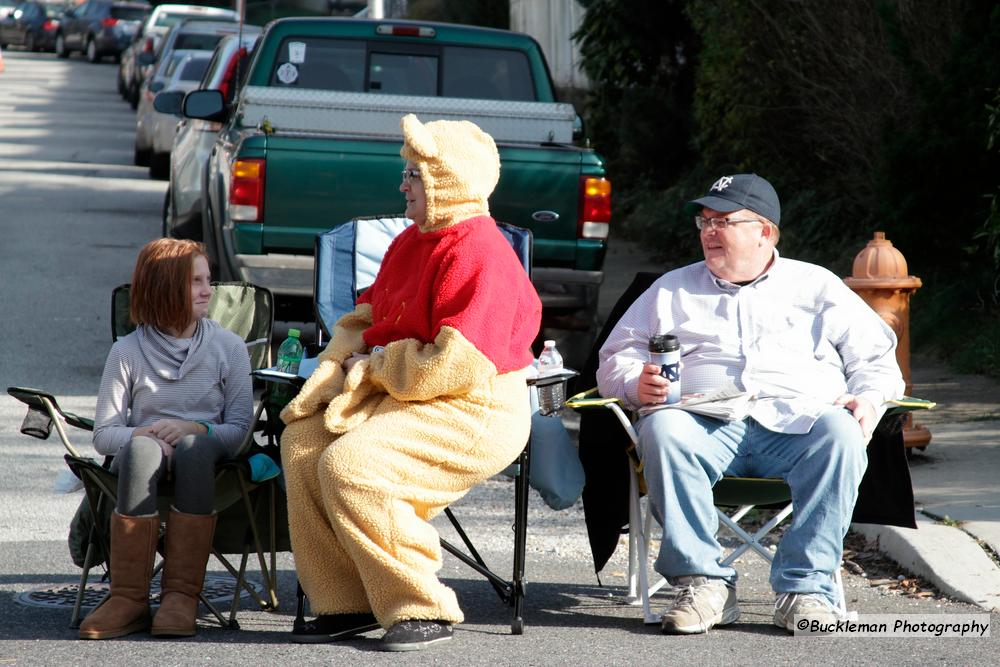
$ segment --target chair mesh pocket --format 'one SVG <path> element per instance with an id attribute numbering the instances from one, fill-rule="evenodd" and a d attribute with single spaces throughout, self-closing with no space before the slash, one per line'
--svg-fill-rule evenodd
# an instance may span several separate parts
<path id="1" fill-rule="evenodd" d="M 28 411 L 24 419 L 20 428 L 20 433 L 33 437 L 45 440 L 49 437 L 52 427 L 52 420 L 46 412 L 37 408 L 31 407 Z"/>

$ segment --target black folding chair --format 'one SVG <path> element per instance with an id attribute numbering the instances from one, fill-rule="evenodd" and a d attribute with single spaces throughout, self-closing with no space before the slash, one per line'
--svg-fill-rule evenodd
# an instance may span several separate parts
<path id="1" fill-rule="evenodd" d="M 239 628 L 236 618 L 241 592 L 245 591 L 264 609 L 277 609 L 276 550 L 290 551 L 283 493 L 277 481 L 277 465 L 261 465 L 279 460 L 275 451 L 257 446 L 252 432 L 247 435 L 235 457 L 218 463 L 216 470 L 214 508 L 218 515 L 211 553 L 236 580 L 228 621 L 203 593 L 200 599 L 224 627 Z M 91 568 L 106 563 L 110 549 L 109 517 L 117 499 L 117 476 L 110 471 L 112 456 L 100 461 L 85 455 L 73 445 L 65 426 L 92 432 L 94 420 L 63 411 L 53 394 L 35 389 L 10 386 L 7 393 L 29 406 L 21 430 L 23 434 L 46 440 L 54 427 L 67 452 L 64 458 L 72 471 L 83 483 L 87 501 L 80 511 L 89 514 L 85 556 L 76 601 L 71 618 L 71 627 L 79 627 L 81 609 Z M 270 335 L 273 323 L 273 300 L 269 290 L 247 283 L 215 283 L 208 316 L 245 339 L 254 369 L 270 365 Z M 114 290 L 112 296 L 112 338 L 116 340 L 135 328 L 128 318 L 129 285 L 122 285 Z M 246 570 L 251 551 L 255 552 L 266 589 L 264 598 L 246 579 Z M 169 509 L 172 489 L 167 485 L 158 490 L 158 507 L 163 517 Z M 255 422 L 263 423 L 264 402 L 256 409 Z M 242 554 L 237 568 L 224 554 Z"/>

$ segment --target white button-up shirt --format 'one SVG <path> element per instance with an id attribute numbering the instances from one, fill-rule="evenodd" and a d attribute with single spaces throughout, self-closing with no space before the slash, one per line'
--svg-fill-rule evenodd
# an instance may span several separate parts
<path id="1" fill-rule="evenodd" d="M 702 261 L 664 274 L 627 310 L 601 349 L 597 384 L 602 395 L 621 399 L 634 408 L 640 407 L 636 389 L 643 365 L 648 363 L 648 339 L 655 334 L 674 334 L 680 339 L 682 366 L 682 394 L 709 393 L 730 381 L 756 398 L 749 415 L 770 430 L 787 433 L 807 433 L 820 414 L 845 392 L 866 398 L 875 406 L 877 420 L 885 413 L 884 402 L 902 396 L 904 384 L 895 356 L 896 336 L 877 314 L 833 273 L 819 266 L 779 257 L 775 250 L 772 266 L 754 282 L 740 286 L 715 277 Z"/>

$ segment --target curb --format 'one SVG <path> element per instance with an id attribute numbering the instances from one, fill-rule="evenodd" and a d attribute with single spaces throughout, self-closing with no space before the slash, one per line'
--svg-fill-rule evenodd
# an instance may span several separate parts
<path id="1" fill-rule="evenodd" d="M 1000 569 L 969 534 L 958 528 L 942 524 L 917 513 L 917 530 L 870 524 L 851 524 L 853 529 L 875 544 L 877 549 L 909 571 L 926 579 L 947 596 L 976 605 L 990 612 L 1000 612 Z"/>

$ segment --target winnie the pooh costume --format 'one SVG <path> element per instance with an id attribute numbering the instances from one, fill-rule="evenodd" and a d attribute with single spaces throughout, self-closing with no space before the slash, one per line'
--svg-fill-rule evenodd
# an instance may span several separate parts
<path id="1" fill-rule="evenodd" d="M 338 321 L 316 371 L 280 415 L 286 424 L 281 449 L 287 486 L 289 522 L 296 567 L 313 612 L 322 615 L 373 614 L 382 628 L 420 618 L 456 624 L 464 619 L 454 592 L 436 578 L 442 562 L 438 535 L 428 521 L 480 482 L 500 472 L 516 458 L 528 439 L 530 422 L 525 370 L 533 361 L 530 345 L 540 329 L 541 303 L 522 266 L 490 216 L 487 201 L 499 178 L 499 157 L 492 138 L 467 120 L 423 123 L 410 114 L 402 119 L 404 145 L 400 154 L 418 169 L 426 197 L 426 217 L 400 234 L 389 247 L 374 284 L 360 296 L 355 310 Z"/>

